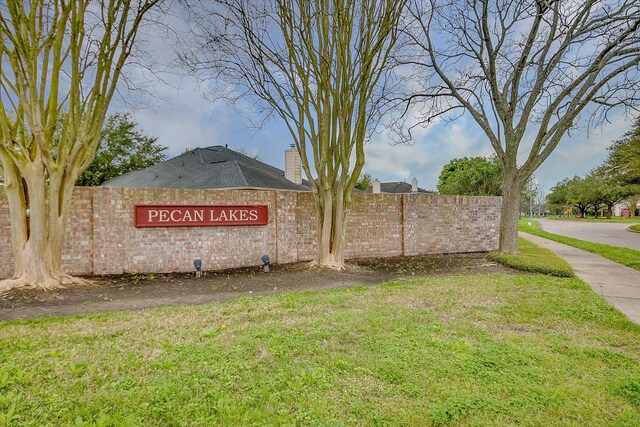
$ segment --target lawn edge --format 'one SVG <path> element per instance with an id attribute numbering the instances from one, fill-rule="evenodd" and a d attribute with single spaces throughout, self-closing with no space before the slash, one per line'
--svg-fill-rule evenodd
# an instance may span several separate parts
<path id="1" fill-rule="evenodd" d="M 542 229 L 539 221 L 533 220 L 533 224 L 530 226 L 519 225 L 519 231 L 527 233 L 586 251 L 595 254 L 612 261 L 636 270 L 640 271 L 640 262 L 636 261 L 630 262 L 623 262 L 624 254 L 635 254 L 640 252 L 634 249 L 592 242 L 551 233 Z M 607 249 L 613 252 L 619 256 L 611 256 Z"/>
<path id="2" fill-rule="evenodd" d="M 539 246 L 524 237 L 519 237 L 519 239 L 526 240 L 529 244 L 535 248 L 536 254 L 534 254 L 529 251 L 520 249 L 520 253 L 516 255 L 512 254 L 502 254 L 497 251 L 493 251 L 488 254 L 488 258 L 510 268 L 531 273 L 543 274 L 555 277 L 570 278 L 576 277 L 572 268 L 568 262 L 550 250 Z M 539 255 L 543 254 L 545 258 L 542 263 L 534 255 Z"/>

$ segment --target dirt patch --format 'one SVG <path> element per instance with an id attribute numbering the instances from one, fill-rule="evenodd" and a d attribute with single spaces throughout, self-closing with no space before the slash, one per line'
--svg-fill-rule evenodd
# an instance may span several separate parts
<path id="1" fill-rule="evenodd" d="M 308 268 L 308 263 L 273 265 L 269 274 L 262 273 L 262 267 L 236 269 L 217 272 L 205 272 L 202 278 L 196 279 L 193 274 L 184 274 L 105 276 L 87 278 L 90 284 L 52 291 L 26 290 L 11 291 L 0 296 L 0 320 L 37 318 L 51 316 L 65 316 L 74 314 L 143 309 L 152 307 L 201 304 L 213 301 L 223 301 L 235 298 L 274 294 L 293 291 L 333 289 L 376 284 L 394 280 L 409 280 L 415 278 L 440 275 L 506 273 L 511 274 L 518 273 L 487 259 L 486 254 L 457 254 L 367 259 L 348 262 L 346 270 L 338 271 Z"/>

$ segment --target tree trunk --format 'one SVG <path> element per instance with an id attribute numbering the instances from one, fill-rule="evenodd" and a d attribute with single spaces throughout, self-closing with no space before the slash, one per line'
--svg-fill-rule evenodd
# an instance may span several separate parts
<path id="1" fill-rule="evenodd" d="M 518 224 L 520 213 L 521 186 L 515 171 L 511 172 L 505 171 L 503 176 L 502 189 L 502 202 L 500 223 L 499 252 L 505 253 L 518 254 Z"/>
<path id="2" fill-rule="evenodd" d="M 46 179 L 44 169 L 41 165 L 33 164 L 23 178 L 20 178 L 15 167 L 6 174 L 5 189 L 9 203 L 12 241 L 14 260 L 14 273 L 11 279 L 0 281 L 0 293 L 15 288 L 31 288 L 54 289 L 68 284 L 82 282 L 81 280 L 64 273 L 61 266 L 61 258 L 71 196 L 69 184 L 56 185 L 56 180 Z"/>
<path id="3" fill-rule="evenodd" d="M 636 217 L 635 213 L 637 208 L 638 203 L 640 200 L 640 196 L 638 195 L 631 195 L 627 200 L 625 204 L 628 208 L 630 211 L 630 216 L 632 217 Z"/>
<path id="4" fill-rule="evenodd" d="M 324 268 L 339 269 L 344 269 L 344 257 L 346 242 L 346 227 L 343 191 L 340 191 L 334 196 L 330 190 L 320 190 L 322 192 L 316 200 L 316 205 L 318 216 L 318 248 L 313 265 Z"/>
<path id="5" fill-rule="evenodd" d="M 606 208 L 604 212 L 605 217 L 608 219 L 609 219 L 612 217 L 613 213 L 613 208 L 615 204 L 616 203 L 606 203 Z"/>

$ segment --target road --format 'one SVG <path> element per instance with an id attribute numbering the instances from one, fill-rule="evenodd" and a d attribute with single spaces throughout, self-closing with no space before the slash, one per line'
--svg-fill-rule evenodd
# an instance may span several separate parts
<path id="1" fill-rule="evenodd" d="M 588 222 L 557 220 L 548 220 L 540 219 L 539 221 L 543 230 L 551 233 L 579 239 L 587 241 L 640 250 L 640 233 L 631 232 L 626 230 L 632 224 L 628 223 L 608 223 Z"/>

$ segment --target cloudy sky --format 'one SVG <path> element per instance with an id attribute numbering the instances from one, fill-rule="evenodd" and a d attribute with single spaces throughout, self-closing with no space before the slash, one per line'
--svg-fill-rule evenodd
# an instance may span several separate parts
<path id="1" fill-rule="evenodd" d="M 187 148 L 227 145 L 233 149 L 244 149 L 249 153 L 258 155 L 261 160 L 280 168 L 284 168 L 284 151 L 292 141 L 282 123 L 276 117 L 257 130 L 251 123 L 249 110 L 241 105 L 231 106 L 221 102 L 217 104 L 211 100 L 207 84 L 198 81 L 176 65 L 174 48 L 165 45 L 167 37 L 147 34 L 143 48 L 156 62 L 154 75 L 133 66 L 128 71 L 138 81 L 146 81 L 145 89 L 150 92 L 133 107 L 117 99 L 112 105 L 112 111 L 130 111 L 145 134 L 156 136 L 160 144 L 168 146 L 167 157 L 179 155 Z M 438 176 L 443 166 L 453 158 L 468 156 L 490 156 L 494 151 L 480 129 L 467 115 L 448 123 L 439 122 L 416 131 L 411 145 L 396 145 L 384 131 L 377 135 L 365 146 L 366 158 L 365 171 L 384 182 L 417 179 L 422 188 L 435 189 Z M 564 177 L 583 174 L 601 163 L 612 140 L 620 138 L 631 126 L 631 118 L 620 114 L 612 117 L 609 125 L 591 131 L 589 136 L 585 130 L 575 131 L 565 137 L 552 155 L 534 175 L 544 183 L 546 191 Z M 124 98 L 131 99 L 130 94 L 125 94 Z"/>

